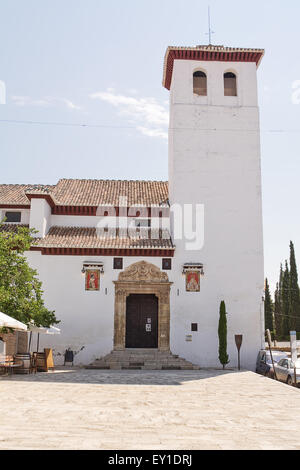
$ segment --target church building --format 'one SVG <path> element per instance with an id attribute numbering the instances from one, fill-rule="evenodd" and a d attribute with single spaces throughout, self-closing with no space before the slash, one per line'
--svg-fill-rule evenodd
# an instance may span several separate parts
<path id="1" fill-rule="evenodd" d="M 257 69 L 264 55 L 264 50 L 207 45 L 192 47 L 168 47 L 164 59 L 163 85 L 170 93 L 169 154 L 169 181 L 81 180 L 61 179 L 54 185 L 0 185 L 0 219 L 7 218 L 1 230 L 13 230 L 21 224 L 36 229 L 36 240 L 27 255 L 30 265 L 37 270 L 43 285 L 45 305 L 55 312 L 62 334 L 54 336 L 40 336 L 41 347 L 52 347 L 56 364 L 63 364 L 66 349 L 74 351 L 75 364 L 102 368 L 163 368 L 220 367 L 218 356 L 218 326 L 220 302 L 225 301 L 227 314 L 229 367 L 237 367 L 236 335 L 243 335 L 241 366 L 254 370 L 257 353 L 264 345 L 264 312 L 263 303 L 264 281 L 259 113 L 257 91 Z"/>

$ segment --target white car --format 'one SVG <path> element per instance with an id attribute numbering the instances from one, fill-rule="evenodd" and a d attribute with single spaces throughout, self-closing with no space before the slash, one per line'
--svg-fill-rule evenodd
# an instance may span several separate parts
<path id="1" fill-rule="evenodd" d="M 282 358 L 278 363 L 274 365 L 275 371 L 276 371 L 277 379 L 290 385 L 294 384 L 295 383 L 294 374 L 294 367 L 292 367 L 292 362 L 290 358 Z M 299 358 L 296 362 L 296 379 L 297 385 L 299 388 L 300 384 L 300 360 Z"/>

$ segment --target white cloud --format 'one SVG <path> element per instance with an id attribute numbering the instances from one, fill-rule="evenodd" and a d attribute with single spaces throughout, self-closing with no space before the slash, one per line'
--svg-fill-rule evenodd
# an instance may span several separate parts
<path id="1" fill-rule="evenodd" d="M 143 134 L 147 136 L 154 137 L 158 137 L 166 139 L 168 139 L 168 134 L 167 132 L 160 129 L 152 129 L 144 127 L 138 126 L 137 129 L 139 131 Z"/>
<path id="2" fill-rule="evenodd" d="M 117 94 L 114 89 L 111 88 L 104 92 L 94 93 L 88 96 L 93 99 L 98 99 L 108 103 L 117 108 L 118 108 L 119 114 L 125 116 L 135 123 L 136 129 L 144 135 L 151 137 L 167 138 L 167 132 L 166 132 L 169 120 L 169 116 L 167 108 L 161 104 L 154 98 L 150 97 L 142 98 Z"/>
<path id="3" fill-rule="evenodd" d="M 31 98 L 28 96 L 11 96 L 12 100 L 14 101 L 17 106 L 48 106 L 50 105 L 49 101 L 44 99 L 40 100 L 35 100 Z"/>
<path id="4" fill-rule="evenodd" d="M 65 103 L 66 106 L 71 109 L 80 110 L 81 108 L 80 106 L 76 105 L 71 101 L 67 99 L 64 98 L 60 100 L 64 103 Z"/>
<path id="5" fill-rule="evenodd" d="M 57 106 L 62 104 L 69 108 L 69 109 L 73 109 L 77 110 L 81 109 L 80 107 L 76 105 L 71 101 L 65 98 L 57 98 L 49 96 L 45 97 L 41 99 L 34 99 L 28 96 L 11 96 L 12 100 L 14 101 L 15 105 L 23 107 L 27 106 L 50 107 Z"/>

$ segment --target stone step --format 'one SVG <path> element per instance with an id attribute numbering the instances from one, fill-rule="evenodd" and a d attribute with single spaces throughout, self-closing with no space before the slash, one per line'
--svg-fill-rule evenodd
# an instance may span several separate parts
<path id="1" fill-rule="evenodd" d="M 163 365 L 161 368 L 163 369 L 161 370 L 181 370 L 182 368 L 182 367 L 178 365 L 176 366 L 177 365 L 170 366 L 172 365 L 168 366 Z"/>
<path id="2" fill-rule="evenodd" d="M 110 366 L 106 365 L 99 365 L 93 364 L 95 365 L 91 365 L 84 367 L 87 369 L 104 370 L 109 370 L 111 369 Z"/>
<path id="3" fill-rule="evenodd" d="M 142 368 L 142 366 L 134 366 L 130 365 L 128 366 L 124 366 L 120 367 L 123 369 L 130 370 L 141 370 Z"/>
<path id="4" fill-rule="evenodd" d="M 105 356 L 96 360 L 89 366 L 86 368 L 101 369 L 113 369 L 118 370 L 122 369 L 145 370 L 194 370 L 199 369 L 199 366 L 194 365 L 190 362 L 182 358 L 177 355 L 173 355 L 170 351 L 160 351 L 152 349 L 127 349 L 123 351 L 112 351 Z"/>

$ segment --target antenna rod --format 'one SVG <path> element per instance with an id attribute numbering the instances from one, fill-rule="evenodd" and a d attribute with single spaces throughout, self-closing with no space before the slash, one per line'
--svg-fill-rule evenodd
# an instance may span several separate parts
<path id="1" fill-rule="evenodd" d="M 211 26 L 211 19 L 210 10 L 210 6 L 208 6 L 208 33 L 205 34 L 209 36 L 209 45 L 213 44 L 212 43 L 212 34 L 214 34 L 214 31 L 212 31 Z"/>
<path id="2" fill-rule="evenodd" d="M 211 26 L 210 11 L 210 6 L 208 6 L 208 19 L 209 33 L 208 31 L 209 37 L 209 44 L 211 44 Z"/>

